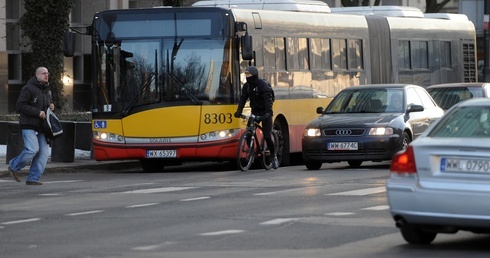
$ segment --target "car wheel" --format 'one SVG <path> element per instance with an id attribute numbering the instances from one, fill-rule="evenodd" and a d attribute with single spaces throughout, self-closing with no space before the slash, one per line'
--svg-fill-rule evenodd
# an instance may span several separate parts
<path id="1" fill-rule="evenodd" d="M 402 225 L 400 228 L 401 233 L 403 237 L 408 243 L 415 244 L 430 244 L 435 238 L 437 234 L 437 233 L 433 232 L 429 232 L 421 230 L 415 226 L 411 225 Z"/>
<path id="2" fill-rule="evenodd" d="M 323 163 L 317 162 L 306 162 L 305 164 L 308 170 L 319 170 L 321 168 L 322 164 Z"/>
<path id="3" fill-rule="evenodd" d="M 363 161 L 348 161 L 349 166 L 355 168 L 356 168 L 360 167 Z"/>
<path id="4" fill-rule="evenodd" d="M 409 136 L 405 131 L 403 134 L 403 139 L 402 143 L 401 150 L 405 150 L 407 149 L 409 144 L 411 141 L 410 137 Z"/>

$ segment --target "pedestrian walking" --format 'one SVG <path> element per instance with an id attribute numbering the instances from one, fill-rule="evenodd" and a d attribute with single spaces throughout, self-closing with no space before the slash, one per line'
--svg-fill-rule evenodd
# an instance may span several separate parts
<path id="1" fill-rule="evenodd" d="M 15 181 L 20 182 L 18 172 L 25 167 L 30 164 L 29 174 L 26 180 L 26 185 L 43 185 L 39 180 L 45 169 L 48 160 L 49 152 L 49 147 L 43 129 L 43 120 L 46 119 L 46 111 L 49 107 L 52 112 L 55 108 L 51 98 L 51 93 L 49 89 L 49 73 L 47 67 L 38 67 L 35 72 L 35 76 L 28 81 L 26 85 L 22 87 L 19 97 L 16 103 L 16 110 L 20 113 L 19 124 L 22 134 L 25 149 L 24 147 L 20 155 L 10 160 L 8 170 L 11 176 Z"/>

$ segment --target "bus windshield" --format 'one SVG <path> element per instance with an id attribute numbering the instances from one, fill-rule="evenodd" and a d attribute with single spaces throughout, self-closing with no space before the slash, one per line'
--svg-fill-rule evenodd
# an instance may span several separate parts
<path id="1" fill-rule="evenodd" d="M 146 25 L 138 31 L 129 32 L 136 22 L 129 22 L 122 19 L 112 20 L 112 25 L 99 26 L 102 31 L 107 31 L 107 35 L 103 37 L 97 36 L 94 42 L 97 82 L 94 91 L 94 112 L 119 112 L 125 115 L 131 112 L 134 108 L 146 105 L 160 103 L 164 105 L 178 105 L 201 104 L 206 101 L 229 104 L 234 102 L 234 96 L 231 85 L 223 85 L 222 81 L 223 73 L 229 73 L 229 67 L 231 39 L 220 36 L 209 38 L 212 34 L 211 19 L 198 19 L 201 23 L 200 30 L 189 30 L 181 33 L 176 24 L 187 24 L 187 20 L 178 22 L 160 19 L 150 20 L 145 20 Z M 159 29 L 157 25 L 162 25 Z"/>

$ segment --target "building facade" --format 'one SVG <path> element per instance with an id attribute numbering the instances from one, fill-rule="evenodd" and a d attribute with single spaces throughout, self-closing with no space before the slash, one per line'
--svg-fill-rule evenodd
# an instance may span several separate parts
<path id="1" fill-rule="evenodd" d="M 24 11 L 24 0 L 0 0 L 0 6 L 5 7 L 0 9 L 0 17 L 4 22 L 0 27 L 0 85 L 0 114 L 15 113 L 15 104 L 24 83 L 33 76 L 34 71 L 23 71 L 23 64 L 29 60 L 29 49 L 23 47 L 20 28 L 17 24 Z M 62 79 L 64 84 L 64 95 L 67 99 L 67 106 L 63 109 L 68 112 L 73 111 L 90 111 L 90 94 L 92 78 L 91 74 L 90 37 L 77 34 L 77 42 L 74 57 L 64 58 L 64 74 Z M 163 0 L 73 0 L 75 5 L 71 13 L 71 26 L 85 26 L 90 24 L 95 13 L 105 10 L 114 9 L 153 7 L 162 5 Z M 425 11 L 425 0 L 382 0 L 381 5 L 413 6 Z M 444 12 L 458 13 L 458 0 L 452 0 L 446 7 Z M 322 0 L 332 7 L 341 7 L 341 0 Z M 184 5 L 190 5 L 197 0 L 184 0 Z"/>

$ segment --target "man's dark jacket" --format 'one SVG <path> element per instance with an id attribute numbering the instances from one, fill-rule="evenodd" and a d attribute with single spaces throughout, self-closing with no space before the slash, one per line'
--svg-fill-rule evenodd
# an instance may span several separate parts
<path id="1" fill-rule="evenodd" d="M 22 87 L 21 92 L 16 104 L 16 108 L 20 115 L 19 123 L 20 129 L 32 129 L 38 132 L 43 132 L 43 122 L 40 116 L 40 111 L 45 111 L 49 106 L 51 102 L 51 93 L 47 84 L 43 84 L 38 81 L 35 76 L 28 81 L 26 85 Z"/>
<path id="2" fill-rule="evenodd" d="M 266 80 L 259 79 L 257 75 L 254 75 L 247 78 L 247 81 L 242 88 L 240 99 L 238 105 L 238 110 L 241 114 L 247 100 L 250 99 L 250 106 L 254 115 L 262 116 L 267 113 L 271 116 L 274 114 L 272 109 L 273 103 L 273 91 Z"/>

